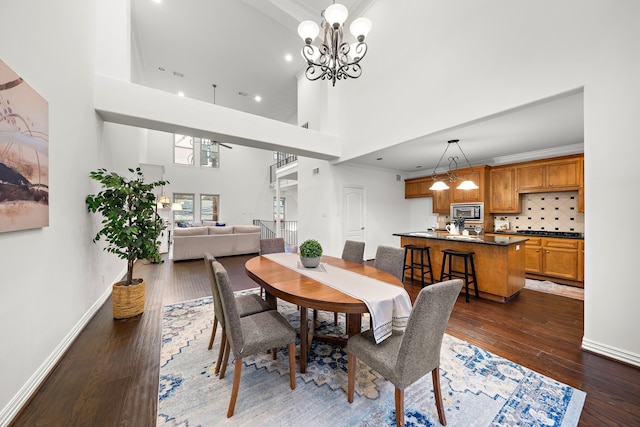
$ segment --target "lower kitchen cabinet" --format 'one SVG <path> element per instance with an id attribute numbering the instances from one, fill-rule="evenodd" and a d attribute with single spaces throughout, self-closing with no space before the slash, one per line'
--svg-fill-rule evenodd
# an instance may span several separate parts
<path id="1" fill-rule="evenodd" d="M 569 284 L 582 286 L 583 276 L 583 248 L 584 242 L 581 240 L 538 237 L 530 237 L 525 245 L 526 261 L 526 271 L 529 275 L 538 276 L 544 276 L 553 281 L 563 282 L 563 280 L 569 281 Z"/>

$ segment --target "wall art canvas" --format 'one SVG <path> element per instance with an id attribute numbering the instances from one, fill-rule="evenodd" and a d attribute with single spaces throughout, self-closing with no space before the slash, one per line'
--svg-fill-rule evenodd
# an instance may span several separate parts
<path id="1" fill-rule="evenodd" d="M 49 225 L 49 181 L 48 102 L 30 86 L 6 64 L 0 59 L 0 232 L 12 231 L 45 227 Z"/>

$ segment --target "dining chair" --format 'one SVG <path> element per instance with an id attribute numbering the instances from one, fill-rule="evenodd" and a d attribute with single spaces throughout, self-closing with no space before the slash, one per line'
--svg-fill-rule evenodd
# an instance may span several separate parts
<path id="1" fill-rule="evenodd" d="M 404 249 L 388 246 L 381 245 L 377 248 L 373 266 L 389 273 L 393 275 L 402 281 L 404 273 L 405 256 Z"/>
<path id="2" fill-rule="evenodd" d="M 346 240 L 344 244 L 343 250 L 341 258 L 343 259 L 361 264 L 364 262 L 363 259 L 364 256 L 365 242 Z"/>
<path id="3" fill-rule="evenodd" d="M 285 243 L 283 238 L 261 238 L 260 241 L 260 255 L 275 253 L 281 253 L 285 252 Z M 260 295 L 263 296 L 264 294 L 264 288 L 260 287 Z"/>
<path id="4" fill-rule="evenodd" d="M 285 243 L 283 238 L 264 238 L 260 240 L 260 255 L 263 255 L 273 253 L 280 253 L 285 252 Z"/>
<path id="5" fill-rule="evenodd" d="M 222 360 L 227 345 L 227 337 L 225 327 L 225 320 L 216 278 L 213 269 L 213 264 L 216 260 L 211 253 L 205 253 L 204 258 L 210 282 L 212 292 L 214 307 L 214 322 L 208 348 L 211 351 L 215 337 L 218 324 L 220 325 L 222 332 L 220 348 L 214 373 L 219 374 Z M 247 295 L 240 295 L 235 297 L 238 309 L 239 316 L 243 317 L 260 312 L 272 309 L 262 298 L 255 294 L 249 294 Z"/>
<path id="6" fill-rule="evenodd" d="M 346 350 L 348 354 L 348 385 L 347 398 L 349 403 L 353 402 L 357 361 L 359 359 L 392 383 L 395 387 L 396 426 L 404 426 L 404 390 L 431 371 L 435 399 L 439 420 L 442 425 L 447 425 L 442 399 L 439 370 L 441 346 L 446 326 L 456 300 L 462 288 L 462 280 L 456 279 L 439 283 L 423 288 L 418 295 L 411 313 L 404 333 L 395 333 L 380 343 L 376 345 L 371 329 L 348 339 Z"/>
<path id="7" fill-rule="evenodd" d="M 290 389 L 295 389 L 296 382 L 295 363 L 295 349 L 296 331 L 281 314 L 274 310 L 265 311 L 240 318 L 236 299 L 232 290 L 230 280 L 226 270 L 218 261 L 212 263 L 218 286 L 228 332 L 227 336 L 230 347 L 234 354 L 235 361 L 234 366 L 234 377 L 230 402 L 227 414 L 227 419 L 233 415 L 238 393 L 241 374 L 243 357 L 256 354 L 269 348 L 273 349 L 274 357 L 278 348 L 288 345 Z M 225 369 L 229 352 L 225 351 L 225 362 L 222 369 Z M 275 378 L 281 378 L 277 374 Z"/>

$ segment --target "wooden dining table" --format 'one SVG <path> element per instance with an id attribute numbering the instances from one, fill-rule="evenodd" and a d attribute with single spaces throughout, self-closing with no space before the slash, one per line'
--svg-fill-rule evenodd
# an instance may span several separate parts
<path id="1" fill-rule="evenodd" d="M 308 309 L 320 310 L 346 314 L 347 336 L 350 337 L 361 332 L 361 314 L 369 312 L 367 306 L 362 300 L 355 298 L 305 275 L 298 271 L 282 265 L 263 256 L 257 256 L 245 262 L 245 269 L 248 276 L 265 289 L 266 300 L 272 308 L 277 309 L 277 298 L 287 301 L 300 307 L 300 372 L 305 374 L 311 340 L 317 339 L 344 344 L 347 341 L 343 338 L 314 334 L 314 321 L 309 328 Z M 323 256 L 321 262 L 379 280 L 394 285 L 403 287 L 402 282 L 391 274 L 368 265 L 360 264 L 329 256 Z"/>

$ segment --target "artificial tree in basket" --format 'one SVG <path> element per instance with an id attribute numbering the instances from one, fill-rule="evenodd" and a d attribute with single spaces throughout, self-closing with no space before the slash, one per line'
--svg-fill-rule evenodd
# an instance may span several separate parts
<path id="1" fill-rule="evenodd" d="M 146 183 L 140 168 L 128 170 L 133 176 L 128 178 L 102 168 L 90 173 L 90 177 L 101 184 L 102 189 L 99 193 L 86 196 L 86 203 L 90 212 L 94 213 L 99 212 L 103 216 L 102 227 L 93 238 L 94 242 L 104 239 L 107 243 L 105 250 L 127 260 L 127 272 L 126 279 L 113 285 L 112 295 L 114 318 L 124 318 L 136 316 L 144 311 L 145 281 L 140 278 L 133 279 L 134 264 L 137 259 L 160 260 L 158 249 L 160 243 L 158 239 L 165 227 L 164 222 L 156 213 L 156 198 L 153 189 L 169 183 L 163 180 Z"/>

